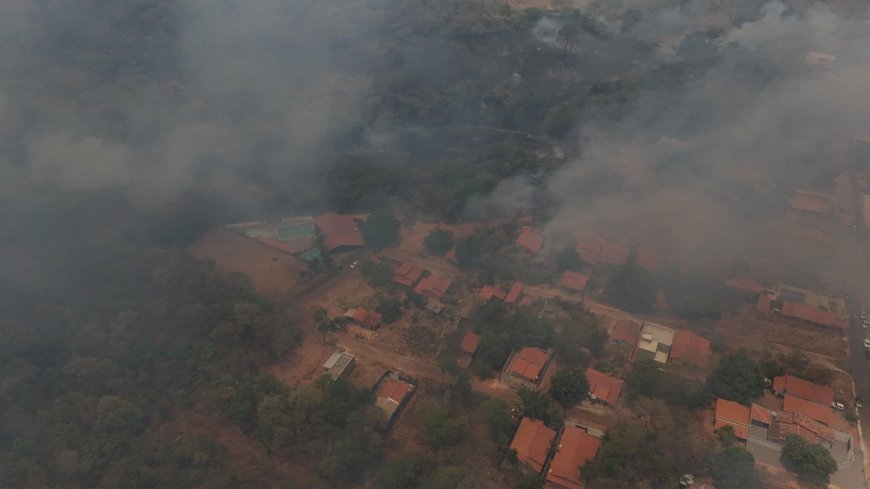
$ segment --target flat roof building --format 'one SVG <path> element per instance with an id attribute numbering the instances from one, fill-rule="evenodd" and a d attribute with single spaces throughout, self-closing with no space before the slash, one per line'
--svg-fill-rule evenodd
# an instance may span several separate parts
<path id="1" fill-rule="evenodd" d="M 653 360 L 661 364 L 666 364 L 669 358 L 670 353 L 674 338 L 675 330 L 654 323 L 644 322 L 639 335 L 633 357 L 634 361 Z"/>
<path id="2" fill-rule="evenodd" d="M 324 373 L 334 380 L 339 380 L 348 374 L 353 368 L 355 364 L 355 357 L 349 353 L 343 352 L 334 352 L 324 364 L 323 367 Z"/>

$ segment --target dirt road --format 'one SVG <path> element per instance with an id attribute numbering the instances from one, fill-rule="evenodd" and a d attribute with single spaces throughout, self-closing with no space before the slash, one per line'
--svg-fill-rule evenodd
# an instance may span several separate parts
<path id="1" fill-rule="evenodd" d="M 333 335 L 337 345 L 367 363 L 374 365 L 382 366 L 386 369 L 397 370 L 414 377 L 420 377 L 442 382 L 448 380 L 439 367 L 425 360 L 406 356 L 397 353 L 382 349 L 343 333 Z"/>

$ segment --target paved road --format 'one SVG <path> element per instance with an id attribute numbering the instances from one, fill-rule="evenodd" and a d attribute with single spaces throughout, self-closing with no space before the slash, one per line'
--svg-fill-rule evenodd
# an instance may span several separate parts
<path id="1" fill-rule="evenodd" d="M 864 238 L 863 204 L 860 190 L 857 185 L 855 174 L 851 172 L 849 177 L 852 196 L 853 210 L 858 232 L 849 234 L 841 239 L 837 248 L 837 269 L 844 290 L 853 297 L 853 301 L 846 306 L 850 316 L 850 326 L 847 332 L 849 351 L 848 357 L 842 361 L 843 366 L 850 374 L 855 384 L 855 394 L 865 402 L 870 401 L 870 380 L 867 375 L 870 362 L 864 355 L 863 341 L 869 331 L 862 328 L 859 320 L 855 319 L 855 315 L 860 314 L 862 307 L 862 300 L 870 290 L 865 274 L 867 266 Z M 863 439 L 870 424 L 870 408 L 859 409 L 860 429 L 862 433 L 862 448 L 864 453 L 868 453 L 866 440 Z M 864 474 L 868 473 L 867 461 L 864 459 Z M 865 479 L 864 487 L 868 487 Z"/>

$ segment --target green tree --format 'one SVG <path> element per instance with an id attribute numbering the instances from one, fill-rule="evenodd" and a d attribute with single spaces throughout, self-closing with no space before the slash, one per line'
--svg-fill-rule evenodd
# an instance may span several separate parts
<path id="1" fill-rule="evenodd" d="M 464 477 L 466 470 L 464 466 L 457 465 L 438 466 L 432 473 L 420 481 L 417 489 L 456 489 Z"/>
<path id="2" fill-rule="evenodd" d="M 754 457 L 750 452 L 743 448 L 739 447 L 728 447 L 721 451 L 713 461 L 712 474 L 717 488 L 722 489 L 751 489 L 755 487 L 756 477 L 754 464 L 755 462 Z"/>
<path id="3" fill-rule="evenodd" d="M 557 267 L 560 271 L 564 271 L 568 270 L 575 271 L 581 271 L 584 264 L 579 254 L 574 247 L 566 247 L 557 254 L 555 259 Z"/>
<path id="4" fill-rule="evenodd" d="M 622 309 L 636 313 L 650 312 L 655 301 L 656 295 L 652 276 L 646 271 L 636 266 L 636 253 L 632 252 L 626 264 L 618 268 L 616 272 L 608 281 L 604 290 L 604 296 L 607 301 Z"/>
<path id="5" fill-rule="evenodd" d="M 402 306 L 401 301 L 393 297 L 382 297 L 379 302 L 375 310 L 382 315 L 385 323 L 390 324 L 394 323 L 400 319 L 402 315 Z"/>
<path id="6" fill-rule="evenodd" d="M 501 434 L 510 434 L 514 425 L 514 421 L 508 404 L 504 401 L 500 399 L 487 399 L 481 403 L 480 408 L 481 416 L 495 438 Z"/>
<path id="7" fill-rule="evenodd" d="M 788 435 L 782 450 L 782 458 L 787 468 L 797 473 L 804 482 L 820 487 L 827 487 L 830 475 L 837 471 L 838 466 L 828 450 L 820 445 L 810 443 L 797 435 Z"/>
<path id="8" fill-rule="evenodd" d="M 455 445 L 461 441 L 465 435 L 465 424 L 460 420 L 454 420 L 449 417 L 447 411 L 443 408 L 433 404 L 428 407 L 425 418 L 421 427 L 421 437 L 424 443 L 433 448 L 441 448 Z"/>
<path id="9" fill-rule="evenodd" d="M 567 408 L 576 404 L 586 397 L 589 390 L 589 385 L 584 371 L 576 368 L 565 368 L 553 375 L 549 393 L 550 397 L 560 404 L 563 408 Z"/>
<path id="10" fill-rule="evenodd" d="M 361 227 L 363 236 L 366 244 L 372 248 L 379 249 L 389 246 L 395 243 L 399 240 L 399 231 L 401 226 L 398 220 L 391 215 L 386 213 L 372 213 L 366 220 Z"/>
<path id="11" fill-rule="evenodd" d="M 424 247 L 429 252 L 436 255 L 443 255 L 449 251 L 453 246 L 453 235 L 451 232 L 440 229 L 431 231 L 424 241 Z"/>
<path id="12" fill-rule="evenodd" d="M 425 472 L 427 467 L 427 461 L 421 456 L 417 454 L 404 455 L 389 461 L 379 469 L 375 477 L 376 488 L 384 489 L 416 489 L 418 486 L 418 481 Z"/>
<path id="13" fill-rule="evenodd" d="M 747 355 L 746 351 L 742 350 L 731 355 L 723 357 L 708 380 L 709 388 L 716 396 L 746 404 L 750 403 L 762 395 L 764 386 L 764 378 L 757 363 Z"/>
<path id="14" fill-rule="evenodd" d="M 626 382 L 627 392 L 630 399 L 636 399 L 640 397 L 657 398 L 662 400 L 670 406 L 680 406 L 690 409 L 698 409 L 708 406 L 712 400 L 712 394 L 706 385 L 698 381 L 684 379 L 672 373 L 660 369 L 660 365 L 650 359 L 638 363 L 626 376 Z"/>
<path id="15" fill-rule="evenodd" d="M 327 320 L 316 324 L 318 330 L 322 336 L 322 344 L 326 344 L 327 334 L 330 332 L 339 330 L 336 320 Z"/>

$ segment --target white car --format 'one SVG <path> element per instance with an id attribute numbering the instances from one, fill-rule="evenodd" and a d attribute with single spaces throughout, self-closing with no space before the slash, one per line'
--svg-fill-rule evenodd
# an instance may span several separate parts
<path id="1" fill-rule="evenodd" d="M 355 269 L 357 267 L 358 263 L 358 261 L 354 261 L 354 262 L 350 264 L 350 269 Z"/>
<path id="2" fill-rule="evenodd" d="M 835 401 L 832 403 L 832 407 L 836 409 L 843 410 L 845 410 L 845 406 L 844 404 L 840 402 Z"/>
<path id="3" fill-rule="evenodd" d="M 864 346 L 866 349 L 870 349 L 870 339 L 865 338 L 863 341 Z"/>
<path id="4" fill-rule="evenodd" d="M 867 321 L 864 321 L 862 324 L 863 329 L 868 329 L 870 326 Z"/>

